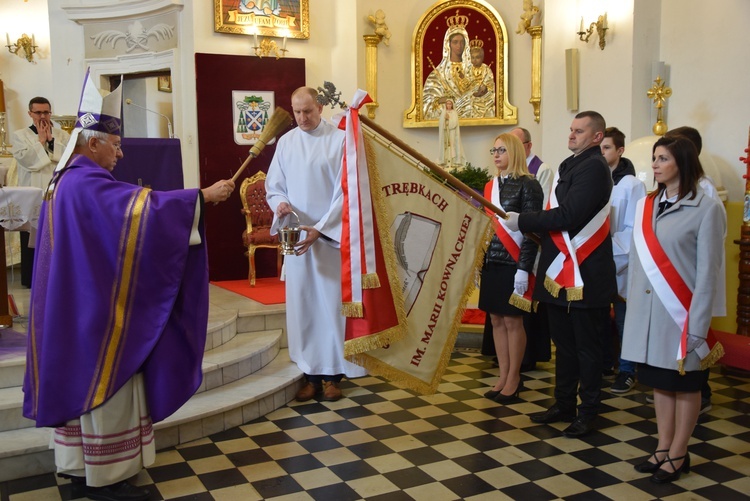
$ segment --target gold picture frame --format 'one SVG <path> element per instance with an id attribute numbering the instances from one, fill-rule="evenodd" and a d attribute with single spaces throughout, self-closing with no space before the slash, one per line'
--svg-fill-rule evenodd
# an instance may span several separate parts
<path id="1" fill-rule="evenodd" d="M 404 113 L 403 126 L 409 128 L 438 126 L 440 116 L 447 100 L 452 101 L 459 115 L 460 126 L 485 125 L 506 125 L 518 123 L 517 108 L 508 102 L 508 51 L 509 39 L 504 21 L 496 9 L 483 0 L 445 0 L 436 2 L 422 16 L 414 31 L 412 41 L 412 98 L 410 106 Z M 472 65 L 472 54 L 475 58 Z"/>
<path id="2" fill-rule="evenodd" d="M 157 85 L 158 91 L 172 93 L 172 88 L 171 75 L 159 75 L 157 78 Z"/>
<path id="3" fill-rule="evenodd" d="M 309 0 L 289 0 L 282 2 L 271 0 L 259 0 L 253 1 L 239 0 L 214 0 L 215 12 L 215 32 L 222 33 L 305 39 L 309 39 Z"/>

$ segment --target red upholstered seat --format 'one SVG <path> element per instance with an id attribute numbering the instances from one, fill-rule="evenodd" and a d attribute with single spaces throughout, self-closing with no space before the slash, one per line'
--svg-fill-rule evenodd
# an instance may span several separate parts
<path id="1" fill-rule="evenodd" d="M 251 177 L 244 180 L 240 188 L 240 195 L 243 205 L 242 213 L 245 217 L 246 223 L 246 228 L 242 235 L 243 244 L 247 249 L 246 254 L 249 260 L 249 277 L 250 285 L 254 287 L 256 274 L 254 254 L 257 248 L 272 248 L 277 250 L 277 273 L 280 274 L 281 268 L 281 254 L 278 236 L 270 234 L 270 229 L 273 219 L 273 213 L 266 201 L 265 178 L 265 173 L 261 171 Z"/>
<path id="2" fill-rule="evenodd" d="M 270 228 L 265 227 L 259 228 L 254 227 L 254 231 L 248 234 L 247 230 L 243 232 L 242 239 L 243 237 L 243 243 L 246 247 L 250 245 L 277 244 L 279 244 L 278 235 L 270 235 Z"/>
<path id="3" fill-rule="evenodd" d="M 723 346 L 725 354 L 719 362 L 724 365 L 748 371 L 750 371 L 750 337 L 731 333 L 713 330 L 714 334 L 716 338 Z"/>

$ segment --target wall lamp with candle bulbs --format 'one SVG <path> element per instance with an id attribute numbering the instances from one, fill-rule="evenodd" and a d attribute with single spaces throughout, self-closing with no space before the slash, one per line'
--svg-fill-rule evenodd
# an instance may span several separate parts
<path id="1" fill-rule="evenodd" d="M 596 22 L 592 22 L 587 30 L 584 30 L 584 19 L 581 17 L 580 27 L 577 33 L 581 41 L 588 43 L 595 29 L 599 39 L 599 46 L 602 51 L 606 45 L 605 35 L 608 28 L 607 15 L 606 11 L 604 14 L 599 16 Z"/>
<path id="2" fill-rule="evenodd" d="M 281 47 L 277 44 L 276 40 L 272 40 L 271 37 L 267 38 L 259 37 L 257 26 L 252 30 L 254 45 L 252 47 L 257 57 L 267 57 L 273 54 L 278 59 L 284 57 L 288 51 L 286 48 L 287 39 L 289 34 L 287 29 L 282 33 L 283 37 Z"/>
<path id="3" fill-rule="evenodd" d="M 21 37 L 17 39 L 16 43 L 11 44 L 9 33 L 6 33 L 6 39 L 7 43 L 6 46 L 10 53 L 16 54 L 20 57 L 24 57 L 28 61 L 35 64 L 33 57 L 37 50 L 38 46 L 36 45 L 33 33 L 30 38 L 25 32 Z M 23 50 L 23 55 L 18 53 Z"/>

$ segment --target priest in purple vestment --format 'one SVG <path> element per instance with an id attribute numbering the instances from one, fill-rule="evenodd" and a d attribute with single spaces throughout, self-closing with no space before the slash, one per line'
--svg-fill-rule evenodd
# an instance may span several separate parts
<path id="1" fill-rule="evenodd" d="M 155 460 L 152 423 L 165 419 L 185 403 L 199 387 L 208 316 L 208 270 L 201 215 L 204 202 L 226 201 L 234 188 L 233 180 L 222 180 L 207 188 L 159 192 L 115 180 L 110 172 L 122 155 L 120 135 L 120 87 L 104 98 L 87 75 L 75 130 L 68 149 L 59 164 L 43 204 L 36 245 L 35 267 L 30 304 L 27 362 L 24 386 L 24 415 L 41 427 L 54 427 L 54 450 L 58 474 L 72 480 L 89 499 L 147 499 L 150 493 L 125 481 Z"/>

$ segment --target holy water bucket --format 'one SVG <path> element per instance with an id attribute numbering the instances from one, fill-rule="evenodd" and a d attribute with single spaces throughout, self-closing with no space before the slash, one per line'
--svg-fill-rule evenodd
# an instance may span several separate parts
<path id="1" fill-rule="evenodd" d="M 279 240 L 281 244 L 281 255 L 296 255 L 295 246 L 299 241 L 301 232 L 299 218 L 297 214 L 293 211 L 285 216 L 285 225 L 278 229 Z M 293 215 L 297 219 L 295 223 L 290 222 L 290 215 Z"/>

